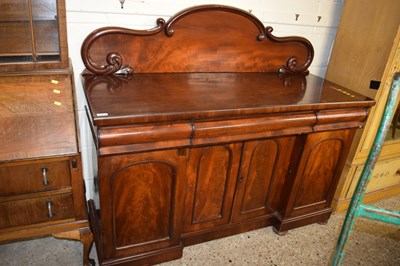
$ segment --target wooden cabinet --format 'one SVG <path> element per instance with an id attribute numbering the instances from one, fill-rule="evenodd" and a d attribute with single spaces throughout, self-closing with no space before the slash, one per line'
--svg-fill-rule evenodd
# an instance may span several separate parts
<path id="1" fill-rule="evenodd" d="M 105 157 L 99 160 L 99 180 L 100 194 L 106 194 L 111 197 L 100 197 L 101 215 L 103 241 L 107 244 L 102 252 L 105 258 L 122 257 L 128 254 L 138 254 L 153 251 L 155 246 L 160 250 L 166 250 L 181 256 L 182 249 L 180 240 L 183 204 L 185 169 L 185 156 L 181 155 L 184 150 L 168 150 L 154 152 Z"/>
<path id="2" fill-rule="evenodd" d="M 365 128 L 357 133 L 349 154 L 345 167 L 331 206 L 338 211 L 345 210 L 349 206 L 351 198 L 372 145 L 380 123 L 394 73 L 400 70 L 400 18 L 397 14 L 400 7 L 400 1 L 386 0 L 381 2 L 369 1 L 367 5 L 362 1 L 347 1 L 344 7 L 329 65 L 327 71 L 326 78 L 334 82 L 375 99 L 378 103 L 371 110 Z M 400 193 L 399 173 L 395 174 L 400 166 L 394 162 L 400 158 L 400 150 L 399 106 L 393 118 L 393 122 L 382 148 L 379 158 L 366 191 L 364 202 L 369 202 L 392 196 Z"/>
<path id="3" fill-rule="evenodd" d="M 65 17 L 65 1 L 46 0 L 32 1 L 7 1 L 0 2 L 0 122 L 2 129 L 0 144 L 0 243 L 3 243 L 46 236 L 79 240 L 83 245 L 83 265 L 92 265 L 88 255 L 94 239 L 89 227 L 87 215 L 81 159 L 78 146 L 78 139 L 76 123 L 72 70 L 69 66 L 66 46 Z"/>
<path id="4" fill-rule="evenodd" d="M 342 170 L 345 162 L 344 158 L 346 157 L 356 129 L 346 129 L 348 130 L 331 131 L 309 134 L 303 142 L 301 146 L 297 147 L 296 151 L 301 151 L 300 157 L 300 161 L 295 160 L 295 165 L 290 166 L 288 178 L 283 190 L 290 194 L 284 207 L 280 209 L 278 217 L 289 217 L 286 221 L 283 220 L 279 227 L 278 231 L 282 231 L 303 225 L 305 216 L 312 220 L 316 219 L 319 222 L 325 222 L 329 217 L 331 212 L 330 205 Z M 325 221 L 320 217 L 326 217 Z"/>
<path id="5" fill-rule="evenodd" d="M 166 22 L 159 18 L 156 28 L 147 31 L 113 28 L 98 29 L 88 36 L 82 46 L 83 60 L 87 68 L 83 74 L 84 89 L 88 102 L 87 111 L 98 153 L 98 195 L 89 204 L 99 261 L 103 265 L 128 264 L 153 264 L 181 257 L 183 246 L 190 245 L 271 225 L 277 233 L 283 233 L 290 229 L 316 222 L 325 223 L 331 215 L 330 205 L 356 129 L 363 126 L 370 107 L 374 105 L 374 101 L 331 82 L 306 73 L 313 56 L 313 46 L 302 37 L 277 38 L 271 34 L 272 28 L 265 28 L 259 20 L 249 13 L 235 8 L 211 5 L 194 7 L 179 13 Z"/>

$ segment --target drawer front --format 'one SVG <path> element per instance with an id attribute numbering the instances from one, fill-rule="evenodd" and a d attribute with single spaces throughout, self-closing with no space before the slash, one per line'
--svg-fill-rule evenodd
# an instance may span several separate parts
<path id="1" fill-rule="evenodd" d="M 26 164 L 7 166 L 0 166 L 0 196 L 6 196 L 37 192 L 69 187 L 71 187 L 69 162 L 67 159 L 62 161 L 48 162 L 44 162 L 32 164 Z"/>
<path id="2" fill-rule="evenodd" d="M 366 193 L 384 189 L 391 186 L 400 185 L 400 158 L 399 158 L 377 162 L 374 169 L 369 183 L 366 190 Z M 362 165 L 356 169 L 355 178 L 353 178 L 350 188 L 347 194 L 348 198 L 352 197 L 353 194 L 358 181 L 361 175 L 363 169 Z"/>
<path id="3" fill-rule="evenodd" d="M 4 202 L 0 203 L 0 229 L 33 224 L 70 218 L 74 217 L 73 203 L 72 194 L 60 194 L 62 195 L 57 195 L 41 197 L 23 200 Z"/>

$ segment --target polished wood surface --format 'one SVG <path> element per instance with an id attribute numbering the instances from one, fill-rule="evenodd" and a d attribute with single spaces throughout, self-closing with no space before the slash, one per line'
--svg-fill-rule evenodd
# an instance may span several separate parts
<path id="1" fill-rule="evenodd" d="M 0 203 L 0 213 L 5 217 L 1 219 L 0 225 L 0 229 L 39 223 L 54 220 L 60 220 L 74 217 L 73 216 L 73 210 L 71 194 L 67 194 L 63 195 L 56 195 L 44 197 L 40 197 L 33 199 L 20 200 Z M 49 203 L 52 206 L 51 217 L 47 208 Z"/>
<path id="2" fill-rule="evenodd" d="M 87 37 L 82 47 L 82 58 L 87 68 L 83 73 L 82 80 L 88 104 L 86 109 L 98 154 L 98 194 L 90 204 L 90 213 L 100 265 L 142 265 L 159 263 L 180 257 L 185 246 L 272 225 L 274 230 L 280 234 L 297 227 L 328 220 L 332 211 L 330 205 L 355 131 L 364 125 L 373 100 L 321 78 L 308 74 L 307 67 L 312 60 L 313 46 L 303 38 L 276 38 L 253 15 L 235 8 L 216 6 L 200 6 L 182 11 L 166 22 L 159 20 L 157 28 L 146 31 L 131 30 L 111 27 L 96 30 Z M 292 59 L 296 57 L 300 68 L 295 68 Z"/>
<path id="3" fill-rule="evenodd" d="M 0 109 L 0 121 L 4 128 L 0 140 L 1 149 L 0 152 L 0 161 L 5 161 L 30 158 L 36 158 L 55 155 L 68 154 L 76 154 L 78 150 L 76 135 L 75 118 L 73 106 L 73 99 L 71 87 L 71 80 L 69 75 L 47 75 L 43 76 L 35 75 L 4 75 L 0 77 L 0 100 L 1 104 Z"/>
<path id="4" fill-rule="evenodd" d="M 22 194 L 49 190 L 69 187 L 71 186 L 69 162 L 65 160 L 58 160 L 56 161 L 33 164 L 29 163 L 25 164 L 16 164 L 18 165 L 8 164 L 0 167 L 0 184 L 3 184 L 0 188 L 0 196 L 6 196 Z M 44 180 L 43 171 L 44 169 L 46 172 L 46 177 Z"/>
<path id="5" fill-rule="evenodd" d="M 47 158 L 25 159 L 0 162 L 0 243 L 6 243 L 26 239 L 41 237 L 56 234 L 75 234 L 72 232 L 82 232 L 80 241 L 84 244 L 83 265 L 91 265 L 89 254 L 92 243 L 89 239 L 90 232 L 85 205 L 85 200 L 82 176 L 81 162 L 78 154 L 66 156 L 51 156 Z M 43 169 L 46 169 L 46 178 L 44 178 Z"/>
<path id="6" fill-rule="evenodd" d="M 283 182 L 289 168 L 287 164 L 290 160 L 290 155 L 292 154 L 295 141 L 294 136 L 280 138 L 257 140 L 246 142 L 242 154 L 242 161 L 240 169 L 235 202 L 232 218 L 233 222 L 237 223 L 273 214 L 277 208 L 277 204 L 280 200 L 279 192 L 282 191 Z"/>
<path id="7" fill-rule="evenodd" d="M 225 116 L 232 116 L 255 115 L 269 113 L 287 112 L 293 109 L 308 111 L 363 106 L 368 103 L 373 106 L 373 101 L 338 85 L 313 75 L 296 75 L 282 78 L 275 73 L 184 73 L 182 74 L 139 74 L 131 76 L 85 76 L 85 89 L 95 126 L 113 125 L 187 119 L 201 119 Z M 168 101 L 164 100 L 168 94 Z"/>
<path id="8" fill-rule="evenodd" d="M 111 196 L 100 198 L 102 209 L 101 223 L 104 229 L 102 239 L 103 243 L 107 243 L 104 247 L 104 256 L 111 257 L 122 257 L 131 254 L 138 254 L 154 250 L 154 245 L 161 249 L 180 245 L 180 240 L 183 204 L 185 169 L 185 156 L 174 150 L 149 153 L 131 154 L 115 157 L 103 157 L 99 159 L 99 178 L 101 194 Z"/>
<path id="9" fill-rule="evenodd" d="M 0 142 L 0 244 L 29 239 L 50 236 L 82 241 L 83 247 L 83 265 L 88 266 L 93 264 L 88 255 L 94 241 L 89 225 L 86 208 L 85 192 L 82 171 L 82 164 L 78 147 L 78 139 L 76 121 L 72 70 L 69 64 L 66 37 L 65 0 L 51 0 L 17 1 L 5 0 L 0 2 L 0 123 L 2 127 Z"/>
<path id="10" fill-rule="evenodd" d="M 81 53 L 84 64 L 89 71 L 96 74 L 111 74 L 119 71 L 127 74 L 133 73 L 222 72 L 260 72 L 305 73 L 313 60 L 314 52 L 312 45 L 307 39 L 300 37 L 276 37 L 272 35 L 273 27 L 264 27 L 261 21 L 250 13 L 236 8 L 219 5 L 209 5 L 193 7 L 183 10 L 171 17 L 167 22 L 161 18 L 157 19 L 155 28 L 148 30 L 136 30 L 114 27 L 107 27 L 96 30 L 87 36 L 82 46 Z"/>
<path id="11" fill-rule="evenodd" d="M 187 166 L 186 197 L 184 218 L 185 216 L 184 233 L 199 231 L 206 228 L 214 228 L 220 225 L 228 224 L 230 220 L 230 211 L 233 201 L 236 182 L 236 177 L 238 173 L 238 167 L 240 163 L 240 158 L 241 142 L 227 145 L 220 145 L 205 147 L 199 147 L 191 150 L 191 157 Z"/>

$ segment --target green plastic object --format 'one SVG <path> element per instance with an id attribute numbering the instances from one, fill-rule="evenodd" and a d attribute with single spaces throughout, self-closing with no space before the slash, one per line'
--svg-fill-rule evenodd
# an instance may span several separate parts
<path id="1" fill-rule="evenodd" d="M 365 164 L 345 218 L 339 237 L 334 253 L 331 260 L 331 265 L 341 265 L 344 257 L 344 251 L 345 245 L 354 225 L 355 218 L 362 217 L 396 225 L 400 225 L 400 212 L 398 212 L 363 204 L 361 203 L 364 196 L 365 190 L 371 178 L 372 172 L 382 148 L 387 132 L 390 126 L 392 117 L 399 93 L 400 87 L 400 74 L 398 71 L 394 76 L 380 125 L 372 147 Z"/>

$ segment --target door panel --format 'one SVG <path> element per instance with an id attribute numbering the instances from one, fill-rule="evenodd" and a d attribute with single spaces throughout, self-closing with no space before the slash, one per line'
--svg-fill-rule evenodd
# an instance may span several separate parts
<path id="1" fill-rule="evenodd" d="M 99 157 L 99 182 L 100 194 L 105 196 L 100 197 L 100 212 L 102 227 L 102 242 L 104 246 L 105 257 L 115 257 L 142 253 L 148 251 L 180 245 L 181 226 L 183 206 L 186 157 L 186 151 L 170 150 L 104 157 Z"/>
<path id="2" fill-rule="evenodd" d="M 293 191 L 289 204 L 291 212 L 290 216 L 296 216 L 311 213 L 329 208 L 348 153 L 349 148 L 354 135 L 355 129 L 349 129 L 347 130 L 329 131 L 310 134 L 307 138 L 296 175 L 293 187 Z"/>
<path id="3" fill-rule="evenodd" d="M 278 195 L 285 178 L 287 169 L 286 165 L 289 163 L 294 141 L 294 137 L 286 137 L 288 138 L 270 139 L 246 142 L 243 150 L 242 161 L 240 170 L 239 179 L 234 208 L 233 221 L 237 222 L 248 219 L 263 216 L 268 214 L 272 214 L 275 210 L 276 195 Z"/>
<path id="4" fill-rule="evenodd" d="M 129 245 L 167 239 L 169 238 L 169 230 L 171 218 L 171 203 L 173 191 L 172 188 L 176 178 L 172 166 L 159 161 L 149 161 L 147 162 L 141 162 L 126 166 L 117 172 L 113 177 L 113 204 L 114 208 L 113 215 L 113 219 L 115 222 L 115 242 L 117 248 Z"/>
<path id="5" fill-rule="evenodd" d="M 187 174 L 187 187 L 185 208 L 185 219 L 184 232 L 190 232 L 229 223 L 231 209 L 240 159 L 241 149 L 242 143 L 231 144 L 196 148 L 190 149 L 190 159 L 188 163 Z"/>

